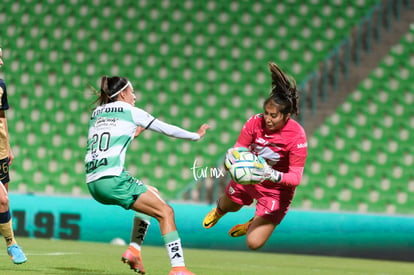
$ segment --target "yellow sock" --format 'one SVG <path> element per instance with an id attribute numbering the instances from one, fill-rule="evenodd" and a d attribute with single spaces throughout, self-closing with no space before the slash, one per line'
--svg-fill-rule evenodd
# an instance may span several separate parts
<path id="1" fill-rule="evenodd" d="M 7 246 L 12 246 L 10 245 L 16 244 L 15 237 L 14 239 L 14 234 L 12 226 L 12 222 L 11 218 L 8 222 L 4 223 L 0 223 L 0 232 L 3 236 L 5 239 Z"/>

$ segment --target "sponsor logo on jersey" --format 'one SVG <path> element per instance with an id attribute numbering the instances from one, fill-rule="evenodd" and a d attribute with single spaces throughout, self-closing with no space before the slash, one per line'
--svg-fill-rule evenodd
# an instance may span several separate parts
<path id="1" fill-rule="evenodd" d="M 98 168 L 102 166 L 107 166 L 108 164 L 108 159 L 106 158 L 101 158 L 103 159 L 98 159 L 90 161 L 85 164 L 86 169 L 86 173 L 91 173 Z"/>
<path id="2" fill-rule="evenodd" d="M 264 146 L 268 145 L 269 143 L 268 141 L 260 137 L 258 137 L 257 139 L 256 137 L 255 143 L 260 144 Z"/>
<path id="3" fill-rule="evenodd" d="M 307 146 L 307 142 L 303 143 L 297 144 L 297 148 L 299 149 L 302 148 L 306 148 Z"/>
<path id="4" fill-rule="evenodd" d="M 276 150 L 280 150 L 281 148 L 274 143 L 272 142 L 270 142 L 261 137 L 258 137 L 256 138 L 254 143 L 258 145 L 259 146 L 268 147 L 272 147 L 276 149 Z M 272 136 L 267 136 L 270 137 Z"/>
<path id="5" fill-rule="evenodd" d="M 117 120 L 118 122 L 118 118 L 112 118 L 100 117 L 96 119 L 94 127 L 103 127 L 112 126 L 116 126 Z"/>
<path id="6" fill-rule="evenodd" d="M 96 110 L 92 113 L 91 119 L 92 119 L 98 115 L 100 115 L 102 113 L 117 113 L 124 112 L 124 108 L 122 107 L 103 107 L 105 108 L 100 108 Z"/>

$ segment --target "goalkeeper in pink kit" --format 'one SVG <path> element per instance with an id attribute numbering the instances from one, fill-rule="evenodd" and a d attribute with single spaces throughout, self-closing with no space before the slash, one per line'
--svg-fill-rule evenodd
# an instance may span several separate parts
<path id="1" fill-rule="evenodd" d="M 292 119 L 291 115 L 298 115 L 298 96 L 295 81 L 289 77 L 274 63 L 269 63 L 272 80 L 272 87 L 270 95 L 263 104 L 263 113 L 252 116 L 244 125 L 234 147 L 227 151 L 226 158 L 230 163 L 234 162 L 237 152 L 249 150 L 264 160 L 264 167 L 255 169 L 253 172 L 255 183 L 243 185 L 231 180 L 227 186 L 225 193 L 217 200 L 217 207 L 210 211 L 203 220 L 203 227 L 210 228 L 216 224 L 226 213 L 239 211 L 243 206 L 252 204 L 256 200 L 256 209 L 254 217 L 245 223 L 234 226 L 229 232 L 230 236 L 235 237 L 246 235 L 247 246 L 254 251 L 264 245 L 275 229 L 285 216 L 293 199 L 296 187 L 300 184 L 303 173 L 307 155 L 307 141 L 305 131 L 299 123 Z"/>

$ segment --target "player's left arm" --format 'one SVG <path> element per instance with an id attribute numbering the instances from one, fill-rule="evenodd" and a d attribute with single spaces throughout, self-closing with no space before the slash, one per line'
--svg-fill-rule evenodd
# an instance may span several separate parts
<path id="1" fill-rule="evenodd" d="M 9 160 L 8 165 L 11 165 L 14 159 L 14 155 L 11 149 L 9 135 L 8 127 L 5 110 L 0 110 L 0 118 L 1 122 L 4 126 L 4 130 L 6 135 L 6 143 L 8 154 L 8 156 Z"/>
<path id="2" fill-rule="evenodd" d="M 301 136 L 293 142 L 289 151 L 289 163 L 288 172 L 283 173 L 279 182 L 282 184 L 290 186 L 298 186 L 300 183 L 302 178 L 307 156 L 307 142 L 305 136 Z"/>
<path id="3" fill-rule="evenodd" d="M 195 132 L 191 132 L 182 128 L 162 121 L 154 117 L 147 112 L 139 108 L 135 107 L 131 109 L 133 114 L 132 116 L 137 126 L 136 131 L 135 129 L 134 137 L 138 136 L 147 129 L 172 137 L 182 139 L 197 141 L 203 138 L 209 128 L 208 124 L 202 124 L 199 129 Z"/>
<path id="4" fill-rule="evenodd" d="M 287 173 L 283 173 L 281 176 L 281 179 L 279 183 L 284 184 L 290 186 L 297 186 L 300 184 L 303 174 L 304 170 L 304 166 L 289 166 L 289 169 Z"/>
<path id="5" fill-rule="evenodd" d="M 189 131 L 174 125 L 155 119 L 148 129 L 161 133 L 170 137 L 175 137 L 175 138 L 191 140 L 196 141 L 200 140 L 205 134 L 207 129 L 210 127 L 206 124 L 201 125 L 197 132 L 191 132 Z"/>

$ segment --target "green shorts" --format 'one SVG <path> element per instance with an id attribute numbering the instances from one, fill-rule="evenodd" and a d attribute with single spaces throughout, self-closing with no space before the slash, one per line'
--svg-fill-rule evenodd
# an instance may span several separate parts
<path id="1" fill-rule="evenodd" d="M 88 188 L 90 193 L 94 199 L 103 204 L 118 205 L 126 209 L 130 209 L 139 196 L 147 191 L 147 186 L 145 185 L 139 180 L 133 177 L 127 172 L 123 171 L 119 176 L 109 176 L 103 177 L 99 179 L 88 183 Z"/>

